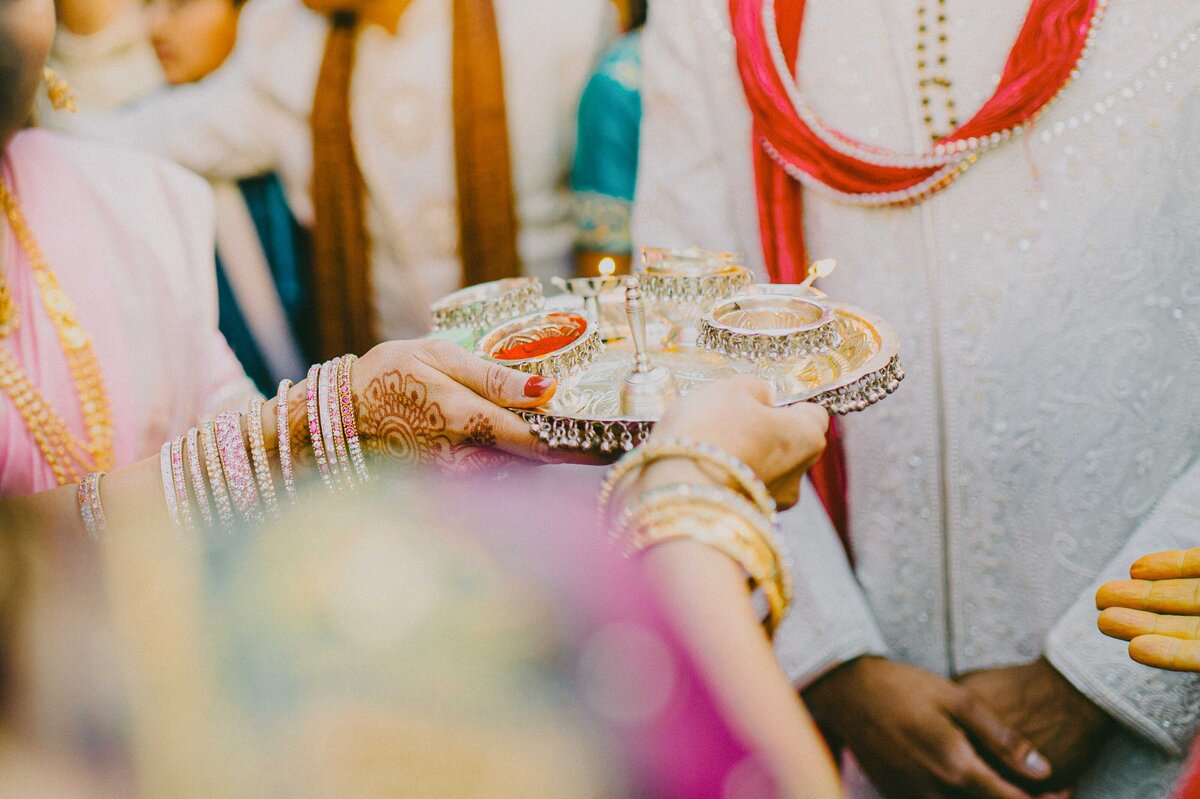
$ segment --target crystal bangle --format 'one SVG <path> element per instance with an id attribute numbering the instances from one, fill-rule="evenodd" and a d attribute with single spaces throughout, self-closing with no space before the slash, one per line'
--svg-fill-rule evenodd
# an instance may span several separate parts
<path id="1" fill-rule="evenodd" d="M 262 422 L 263 398 L 256 396 L 250 401 L 246 415 L 248 437 L 253 468 L 261 497 L 266 508 L 273 517 L 278 517 L 279 512 L 271 466 L 267 454 Z"/>
<path id="2" fill-rule="evenodd" d="M 93 540 L 98 540 L 99 536 L 106 531 L 107 523 L 100 496 L 99 486 L 104 473 L 100 471 L 86 475 L 82 478 L 77 487 L 77 503 L 81 518 L 89 537 Z"/>
<path id="3" fill-rule="evenodd" d="M 217 516 L 222 526 L 228 529 L 232 529 L 234 518 L 230 497 L 225 485 L 225 481 L 217 448 L 213 420 L 206 420 L 201 427 L 201 439 L 209 482 L 217 512 Z"/>
<path id="4" fill-rule="evenodd" d="M 320 420 L 318 397 L 318 390 L 321 365 L 316 364 L 309 368 L 306 380 L 306 405 L 308 426 L 315 459 L 322 479 L 327 489 L 332 490 L 333 486 L 330 470 L 326 455 Z"/>
<path id="5" fill-rule="evenodd" d="M 193 491 L 200 516 L 206 526 L 211 526 L 213 522 L 213 517 L 208 493 L 201 464 L 199 434 L 199 430 L 193 426 L 186 434 L 186 450 Z"/>
<path id="6" fill-rule="evenodd" d="M 337 365 L 340 359 L 334 359 L 326 362 L 321 368 L 319 394 L 321 424 L 332 474 L 339 489 L 346 486 L 350 481 L 348 455 L 345 449 L 344 440 L 340 434 L 340 414 L 337 408 Z"/>
<path id="7" fill-rule="evenodd" d="M 160 449 L 160 469 L 165 501 L 171 523 L 176 527 L 181 527 L 181 522 L 178 506 L 177 496 L 175 492 L 171 462 L 171 441 L 166 441 Z"/>
<path id="8" fill-rule="evenodd" d="M 171 443 L 171 466 L 174 489 L 178 507 L 179 519 L 183 527 L 189 528 L 193 526 L 191 507 L 188 494 L 185 474 L 183 448 L 185 437 L 181 435 Z"/>
<path id="9" fill-rule="evenodd" d="M 293 385 L 292 381 L 284 379 L 280 382 L 277 393 L 276 402 L 276 428 L 277 448 L 285 492 L 293 502 L 296 496 L 296 488 L 290 431 L 289 394 Z"/>

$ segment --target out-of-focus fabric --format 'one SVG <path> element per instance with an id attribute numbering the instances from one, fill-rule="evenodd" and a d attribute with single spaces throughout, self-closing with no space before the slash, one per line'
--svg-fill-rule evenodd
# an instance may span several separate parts
<path id="1" fill-rule="evenodd" d="M 458 288 L 462 272 L 459 253 L 451 80 L 451 7 L 440 0 L 413 0 L 394 36 L 378 26 L 369 26 L 358 35 L 350 102 L 355 149 L 368 189 L 366 220 L 372 241 L 372 276 L 380 335 L 386 338 L 412 337 L 428 331 L 428 304 Z M 296 0 L 255 0 L 242 11 L 238 44 L 229 62 L 205 81 L 146 99 L 135 108 L 114 116 L 81 115 L 67 122 L 83 132 L 160 154 L 210 178 L 237 179 L 274 170 L 282 177 L 291 207 L 302 224 L 312 226 L 312 148 L 309 119 L 329 23 Z M 573 238 L 566 177 L 574 150 L 575 122 L 580 94 L 597 57 L 615 33 L 615 14 L 607 0 L 496 0 L 497 23 L 504 61 L 504 82 L 520 230 L 518 243 L 525 272 L 545 278 L 568 271 Z"/>
<path id="2" fill-rule="evenodd" d="M 206 413 L 244 399 L 254 390 L 217 328 L 213 254 L 213 204 L 208 186 L 179 168 L 157 159 L 33 130 L 17 134 L 4 153 L 4 177 L 15 193 L 49 265 L 75 307 L 80 322 L 93 338 L 112 408 L 117 466 L 128 465 L 155 453 L 168 435 L 180 433 Z M 79 403 L 53 324 L 47 314 L 27 259 L 7 225 L 1 231 L 6 282 L 21 312 L 21 327 L 0 342 L 11 351 L 76 436 L 83 434 Z M 7 393 L 0 396 L 0 496 L 23 495 L 48 490 L 56 485 L 51 471 Z"/>
<path id="3" fill-rule="evenodd" d="M 642 107 L 641 98 L 641 33 L 635 30 L 621 38 L 605 55 L 589 81 L 581 99 L 578 120 L 578 141 L 572 173 L 572 205 L 576 231 L 575 245 L 578 250 L 627 254 L 631 252 L 630 218 L 636 183 Z"/>

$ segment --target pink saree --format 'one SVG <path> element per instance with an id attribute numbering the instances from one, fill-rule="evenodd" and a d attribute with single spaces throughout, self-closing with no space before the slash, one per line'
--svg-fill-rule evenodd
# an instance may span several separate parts
<path id="1" fill-rule="evenodd" d="M 32 130 L 17 134 L 3 154 L 3 176 L 18 199 L 49 264 L 94 341 L 113 412 L 117 466 L 125 466 L 156 453 L 161 443 L 209 412 L 235 403 L 253 390 L 217 328 L 212 201 L 207 184 L 172 165 L 134 153 Z M 20 312 L 20 327 L 0 342 L 14 355 L 74 433 L 83 433 L 79 401 L 52 323 L 44 309 L 29 264 L 7 223 L 0 230 L 0 269 Z M 41 492 L 55 487 L 54 476 L 8 394 L 0 391 L 0 497 Z"/>

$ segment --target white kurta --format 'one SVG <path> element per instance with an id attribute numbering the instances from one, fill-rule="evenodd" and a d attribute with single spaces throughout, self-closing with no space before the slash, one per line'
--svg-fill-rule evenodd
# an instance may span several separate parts
<path id="1" fill-rule="evenodd" d="M 1151 551 L 1200 544 L 1200 120 L 1200 8 L 1188 0 L 1114 0 L 1083 71 L 1030 134 L 982 157 L 954 186 L 916 208 L 856 209 L 806 192 L 805 221 L 812 256 L 838 258 L 841 267 L 825 287 L 834 297 L 880 312 L 897 326 L 908 379 L 894 397 L 845 421 L 857 583 L 841 564 L 829 564 L 825 529 L 801 543 L 794 560 L 813 594 L 845 599 L 838 608 L 796 606 L 782 639 L 781 658 L 800 685 L 852 655 L 875 651 L 946 675 L 1029 661 L 1044 653 L 1070 681 L 1126 726 L 1081 785 L 1079 797 L 1162 797 L 1200 720 L 1200 678 L 1158 672 L 1130 662 L 1123 645 L 1098 633 L 1093 598 L 1098 581 L 1127 576 L 1130 562 Z M 646 33 L 643 154 L 634 222 L 637 243 L 740 249 L 761 270 L 748 112 L 737 71 L 724 0 L 659 0 Z M 917 0 L 809 0 L 799 76 L 816 110 L 836 127 L 868 142 L 909 151 L 925 145 L 916 74 Z M 963 119 L 990 95 L 1028 7 L 1028 0 L 968 4 L 950 0 L 949 69 Z"/>
<path id="2" fill-rule="evenodd" d="M 396 36 L 372 25 L 360 32 L 351 91 L 351 118 L 358 160 L 368 188 L 367 226 L 372 237 L 373 275 L 380 331 L 388 338 L 412 337 L 428 330 L 428 304 L 460 286 L 451 78 L 451 3 L 447 0 L 414 0 L 403 16 Z M 311 197 L 312 149 L 309 118 L 328 31 L 327 20 L 305 9 L 298 0 L 256 0 L 243 11 L 237 47 L 228 64 L 201 83 L 148 99 L 133 110 L 109 119 L 79 119 L 78 126 L 87 132 L 159 153 L 211 178 L 237 178 L 272 170 L 280 173 L 294 212 L 305 225 L 314 219 Z M 574 120 L 578 99 L 596 57 L 613 34 L 613 16 L 606 0 L 496 0 L 520 230 L 519 247 L 527 273 L 545 277 L 567 270 L 572 241 L 566 178 L 574 143 Z"/>

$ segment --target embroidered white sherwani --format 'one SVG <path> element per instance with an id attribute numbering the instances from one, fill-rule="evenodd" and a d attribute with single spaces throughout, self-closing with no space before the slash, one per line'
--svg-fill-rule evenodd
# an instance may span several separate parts
<path id="1" fill-rule="evenodd" d="M 372 271 L 381 333 L 387 338 L 413 337 L 428 330 L 428 305 L 460 286 L 451 78 L 452 13 L 450 0 L 414 0 L 402 17 L 397 35 L 369 25 L 359 35 L 351 94 L 351 118 L 358 160 L 368 188 L 367 226 L 372 238 Z M 237 47 L 227 64 L 204 81 L 146 99 L 134 109 L 106 119 L 83 114 L 74 124 L 79 131 L 161 154 L 207 177 L 234 179 L 274 170 L 282 178 L 293 212 L 304 225 L 314 220 L 311 196 L 312 151 L 309 118 L 328 31 L 326 19 L 307 10 L 299 0 L 253 0 L 242 13 Z M 505 86 L 519 225 L 519 249 L 527 273 L 545 277 L 568 270 L 572 240 L 566 177 L 573 151 L 577 102 L 596 58 L 615 32 L 615 17 L 607 0 L 495 0 L 505 73 Z"/>
<path id="2" fill-rule="evenodd" d="M 1132 560 L 1152 551 L 1200 544 L 1200 5 L 1188 0 L 1113 0 L 1082 72 L 1028 135 L 982 157 L 954 186 L 916 208 L 856 209 L 808 191 L 804 220 L 813 257 L 837 257 L 841 266 L 825 287 L 833 297 L 878 311 L 896 325 L 908 378 L 895 396 L 845 422 L 857 581 L 843 562 L 831 562 L 827 526 L 798 541 L 794 557 L 803 594 L 817 603 L 796 605 L 778 644 L 781 660 L 800 686 L 856 654 L 880 653 L 945 675 L 1028 662 L 1044 654 L 1074 685 L 1125 725 L 1080 784 L 1079 799 L 1163 798 L 1200 720 L 1200 678 L 1154 671 L 1129 661 L 1124 645 L 1097 632 L 1093 593 L 1101 580 L 1126 577 Z M 708 246 L 742 251 L 761 270 L 750 139 L 750 118 L 737 72 L 726 1 L 657 0 L 645 36 L 645 121 L 633 236 L 639 244 Z M 809 0 L 799 79 L 816 110 L 835 127 L 866 141 L 910 152 L 927 144 L 916 77 L 917 0 Z M 950 1 L 948 67 L 964 120 L 991 94 L 1029 5 L 1028 0 Z M 850 776 L 854 796 L 872 795 L 859 776 Z"/>

